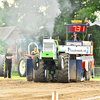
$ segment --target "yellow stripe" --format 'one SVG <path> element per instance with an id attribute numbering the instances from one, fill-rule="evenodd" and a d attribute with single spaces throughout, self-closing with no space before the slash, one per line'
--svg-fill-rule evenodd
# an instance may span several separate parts
<path id="1" fill-rule="evenodd" d="M 35 53 L 39 53 L 39 51 L 35 51 L 37 52 L 32 51 L 31 54 L 34 52 Z"/>

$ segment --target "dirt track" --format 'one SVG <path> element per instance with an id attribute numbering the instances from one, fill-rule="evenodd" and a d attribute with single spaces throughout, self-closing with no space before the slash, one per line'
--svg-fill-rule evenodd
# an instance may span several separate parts
<path id="1" fill-rule="evenodd" d="M 87 82 L 73 83 L 41 83 L 27 82 L 26 79 L 0 79 L 0 100 L 52 100 L 52 96 L 51 95 L 53 91 L 57 91 L 59 94 L 59 100 L 77 100 L 85 98 L 93 97 L 98 96 L 100 96 L 100 81 L 91 81 Z M 94 100 L 100 100 L 100 98 L 98 99 L 91 99 Z"/>

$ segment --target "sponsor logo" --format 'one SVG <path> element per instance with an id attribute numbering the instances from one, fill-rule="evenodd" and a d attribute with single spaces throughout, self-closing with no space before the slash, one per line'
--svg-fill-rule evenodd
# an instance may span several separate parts
<path id="1" fill-rule="evenodd" d="M 85 49 L 74 49 L 68 48 L 68 51 L 73 52 L 86 52 L 88 55 L 88 51 Z"/>

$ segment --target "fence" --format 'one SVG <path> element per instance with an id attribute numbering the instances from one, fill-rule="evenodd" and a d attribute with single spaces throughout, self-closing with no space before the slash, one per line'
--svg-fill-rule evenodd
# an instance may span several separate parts
<path id="1" fill-rule="evenodd" d="M 100 67 L 95 67 L 94 70 L 94 76 L 96 77 L 100 77 Z"/>
<path id="2" fill-rule="evenodd" d="M 12 65 L 12 70 L 11 75 L 19 75 L 18 72 L 18 65 Z"/>

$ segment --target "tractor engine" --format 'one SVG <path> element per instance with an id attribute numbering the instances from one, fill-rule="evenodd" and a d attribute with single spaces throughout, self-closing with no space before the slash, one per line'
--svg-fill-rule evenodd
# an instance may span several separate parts
<path id="1" fill-rule="evenodd" d="M 40 59 L 49 60 L 56 60 L 57 58 L 57 53 L 58 49 L 57 44 L 55 40 L 50 38 L 51 39 L 43 39 L 43 50 L 40 55 L 42 55 L 40 57 L 42 58 Z"/>

